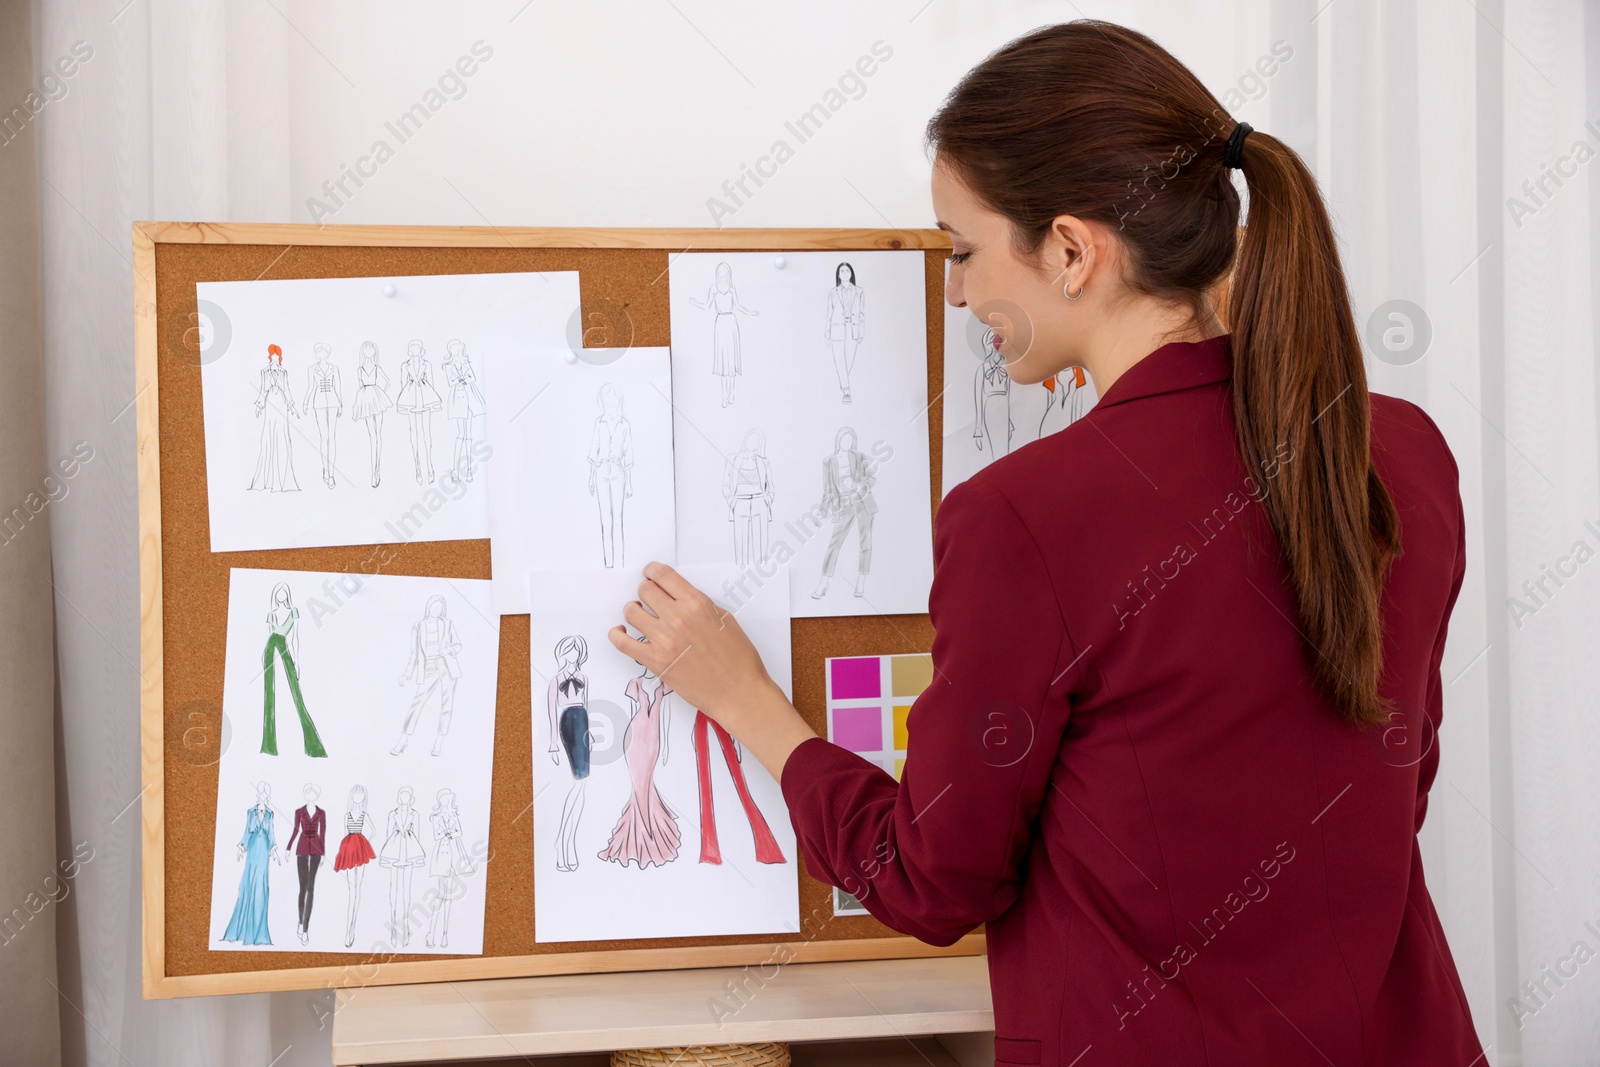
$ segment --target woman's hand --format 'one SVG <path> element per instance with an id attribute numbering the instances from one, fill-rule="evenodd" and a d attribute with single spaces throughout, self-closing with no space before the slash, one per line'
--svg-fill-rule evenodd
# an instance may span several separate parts
<path id="1" fill-rule="evenodd" d="M 681 699 L 711 717 L 750 748 L 775 779 L 781 781 L 782 769 L 793 748 L 816 735 L 769 675 L 755 647 L 734 617 L 667 565 L 653 561 L 645 566 L 639 600 L 624 604 L 624 619 L 645 636 L 644 642 L 633 639 L 621 624 L 607 632 L 614 646 L 666 682 Z"/>

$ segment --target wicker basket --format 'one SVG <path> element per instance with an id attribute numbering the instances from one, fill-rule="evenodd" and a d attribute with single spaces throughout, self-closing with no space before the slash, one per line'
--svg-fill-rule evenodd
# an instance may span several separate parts
<path id="1" fill-rule="evenodd" d="M 791 1058 L 788 1045 L 783 1043 L 759 1043 L 753 1044 L 671 1047 L 614 1051 L 611 1058 L 612 1067 L 791 1067 Z"/>

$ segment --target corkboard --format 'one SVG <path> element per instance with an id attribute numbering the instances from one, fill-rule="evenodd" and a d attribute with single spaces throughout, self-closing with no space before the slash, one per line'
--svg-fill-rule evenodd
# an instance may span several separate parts
<path id="1" fill-rule="evenodd" d="M 541 944 L 534 941 L 528 618 L 510 615 L 502 620 L 484 956 L 402 956 L 389 959 L 347 954 L 209 951 L 209 911 L 229 570 L 238 567 L 489 578 L 488 540 L 224 553 L 210 552 L 205 466 L 195 284 L 202 281 L 566 270 L 580 270 L 587 343 L 592 347 L 669 345 L 668 256 L 681 251 L 923 249 L 926 260 L 930 508 L 938 506 L 942 423 L 943 265 L 950 243 L 933 230 L 509 230 L 498 228 L 336 227 L 140 223 L 134 228 L 141 552 L 145 996 L 154 997 L 602 971 L 755 964 L 771 960 L 861 959 L 982 953 L 981 932 L 941 949 L 900 935 L 868 916 L 833 917 L 829 887 L 810 877 L 799 859 L 801 934 Z M 804 716 L 825 735 L 824 659 L 830 656 L 927 652 L 933 633 L 927 615 L 793 620 L 793 698 Z"/>

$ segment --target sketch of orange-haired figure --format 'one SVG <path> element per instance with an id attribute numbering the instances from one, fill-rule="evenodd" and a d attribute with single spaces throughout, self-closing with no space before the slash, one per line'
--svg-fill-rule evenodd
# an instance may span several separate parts
<path id="1" fill-rule="evenodd" d="M 1069 426 L 1083 416 L 1087 410 L 1085 393 L 1088 387 L 1087 377 L 1083 368 L 1068 368 L 1045 380 L 1042 384 L 1051 394 L 1041 417 L 1038 437 L 1042 438 Z"/>
<path id="2" fill-rule="evenodd" d="M 260 370 L 258 392 L 254 405 L 257 418 L 263 418 L 258 451 L 258 459 L 249 489 L 275 492 L 300 490 L 293 471 L 289 418 L 297 414 L 290 391 L 288 372 L 282 366 L 282 351 L 279 345 L 271 344 L 267 350 L 267 365 Z"/>

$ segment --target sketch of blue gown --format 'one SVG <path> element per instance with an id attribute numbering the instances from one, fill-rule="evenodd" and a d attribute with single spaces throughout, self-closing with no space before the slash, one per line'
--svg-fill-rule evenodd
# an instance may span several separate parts
<path id="1" fill-rule="evenodd" d="M 268 928 L 268 865 L 271 852 L 276 847 L 273 824 L 274 814 L 270 806 L 264 810 L 253 805 L 248 811 L 245 832 L 240 844 L 246 851 L 245 866 L 234 911 L 222 939 L 250 945 L 268 945 L 272 944 Z"/>

